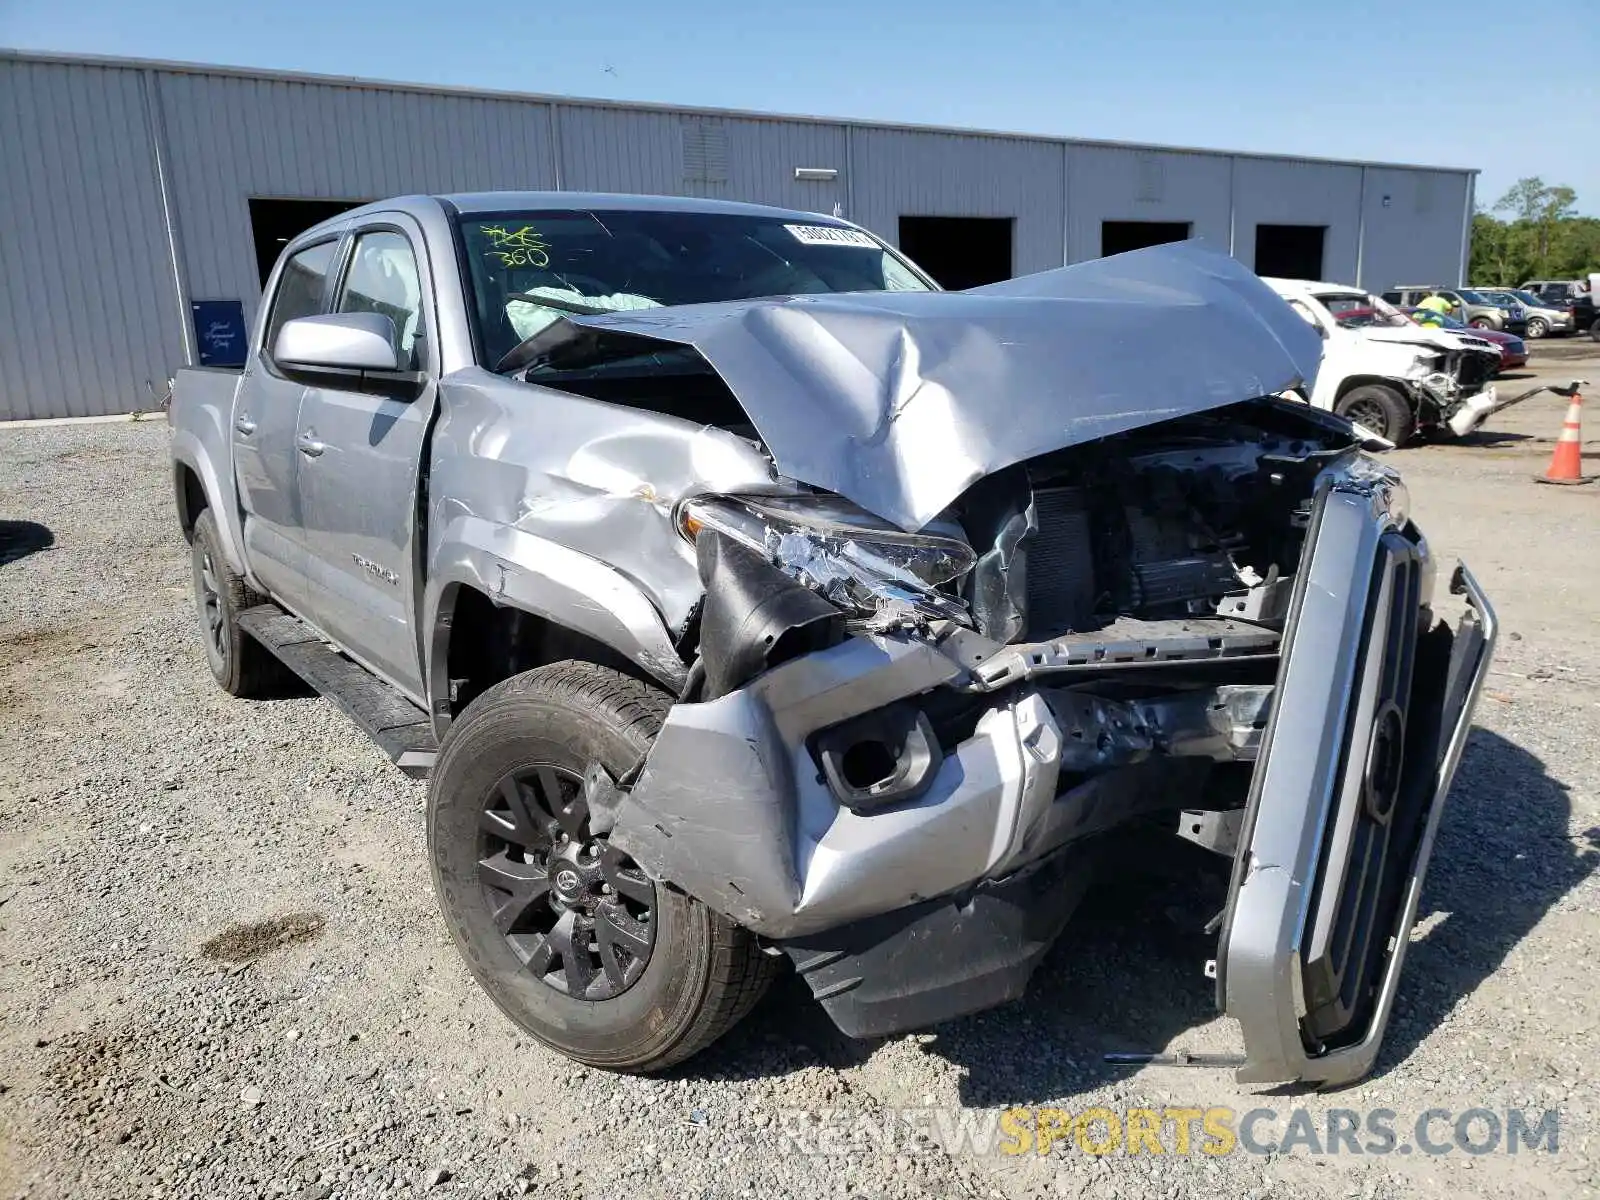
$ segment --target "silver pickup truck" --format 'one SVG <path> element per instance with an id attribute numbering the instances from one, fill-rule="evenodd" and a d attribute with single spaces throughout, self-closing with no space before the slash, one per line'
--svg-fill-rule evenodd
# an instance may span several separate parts
<path id="1" fill-rule="evenodd" d="M 950 294 L 867 231 L 833 217 L 706 201 L 556 193 L 411 197 L 369 205 L 314 228 L 289 243 L 270 278 L 244 372 L 180 371 L 170 414 L 175 492 L 210 669 L 232 695 L 261 696 L 295 673 L 345 709 L 405 771 L 430 776 L 427 831 L 438 902 L 469 968 L 510 1018 L 564 1055 L 615 1071 L 657 1071 L 698 1052 L 745 1014 L 778 966 L 791 964 L 845 1033 L 869 1037 L 920 1027 L 1017 998 L 1118 840 L 1137 832 L 1220 867 L 1206 955 L 1218 1003 L 1242 1028 L 1241 1080 L 1339 1082 L 1369 1071 L 1389 1017 L 1435 831 L 1495 639 L 1494 613 L 1464 567 L 1449 580 L 1459 619 L 1435 618 L 1435 567 L 1396 472 L 1365 453 L 1349 422 L 1276 395 L 1311 388 L 1322 346 L 1316 334 L 1247 269 L 1199 245 L 1166 246 Z"/>

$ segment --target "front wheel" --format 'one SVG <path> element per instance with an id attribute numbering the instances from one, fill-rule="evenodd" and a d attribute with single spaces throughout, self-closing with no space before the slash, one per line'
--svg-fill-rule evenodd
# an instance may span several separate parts
<path id="1" fill-rule="evenodd" d="M 1496 327 L 1494 322 L 1490 319 L 1485 317 L 1477 317 L 1472 319 L 1469 323 L 1473 328 L 1484 329 L 1493 329 Z"/>
<path id="2" fill-rule="evenodd" d="M 672 703 L 668 694 L 608 668 L 564 661 L 510 678 L 481 694 L 449 729 L 432 774 L 428 803 L 428 840 L 436 890 L 444 917 L 469 968 L 502 1011 L 537 1039 L 570 1058 L 603 1069 L 637 1073 L 657 1072 L 691 1057 L 732 1027 L 757 1001 L 770 978 L 770 962 L 750 934 L 694 899 L 648 878 L 635 863 L 591 830 L 581 779 L 594 762 L 620 777 L 648 748 Z"/>
<path id="3" fill-rule="evenodd" d="M 1415 418 L 1410 405 L 1405 397 L 1394 389 L 1381 385 L 1365 385 L 1351 389 L 1336 404 L 1335 411 L 1399 446 L 1410 440 L 1415 430 Z"/>
<path id="4" fill-rule="evenodd" d="M 1548 334 L 1549 330 L 1548 322 L 1542 318 L 1535 317 L 1528 320 L 1526 332 L 1527 336 L 1530 340 L 1543 338 Z"/>

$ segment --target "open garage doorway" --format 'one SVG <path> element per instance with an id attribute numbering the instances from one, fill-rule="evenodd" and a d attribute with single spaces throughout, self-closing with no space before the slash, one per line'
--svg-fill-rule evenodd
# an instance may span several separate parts
<path id="1" fill-rule="evenodd" d="M 1101 256 L 1108 256 L 1157 245 L 1187 240 L 1191 235 L 1192 224 L 1184 222 L 1129 221 L 1102 221 Z"/>
<path id="2" fill-rule="evenodd" d="M 957 290 L 1010 279 L 1013 273 L 1013 218 L 900 216 L 898 230 L 899 248 L 943 287 Z"/>
<path id="3" fill-rule="evenodd" d="M 261 284 L 264 288 L 273 266 L 287 242 L 311 226 L 368 202 L 364 200 L 330 200 L 249 198 L 248 205 L 255 251 Z"/>
<path id="4" fill-rule="evenodd" d="M 1256 227 L 1254 267 L 1257 275 L 1306 280 L 1321 280 L 1323 276 L 1326 225 L 1273 225 L 1263 224 Z"/>

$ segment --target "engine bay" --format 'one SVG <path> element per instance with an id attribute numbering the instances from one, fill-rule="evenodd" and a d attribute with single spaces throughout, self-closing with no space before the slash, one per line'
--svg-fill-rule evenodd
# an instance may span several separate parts
<path id="1" fill-rule="evenodd" d="M 1269 623 L 1282 614 L 1251 600 L 1251 594 L 1295 574 L 1319 473 L 1329 460 L 1351 449 L 1349 436 L 1306 425 L 1304 413 L 1258 402 L 1167 423 L 1036 458 L 980 481 L 958 503 L 955 510 L 979 556 L 962 595 L 980 633 L 998 642 L 1034 642 L 1099 631 L 1124 618 L 1153 622 L 1225 614 Z"/>

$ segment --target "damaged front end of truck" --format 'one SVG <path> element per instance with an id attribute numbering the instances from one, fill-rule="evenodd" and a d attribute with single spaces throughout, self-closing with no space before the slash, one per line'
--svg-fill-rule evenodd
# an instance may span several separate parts
<path id="1" fill-rule="evenodd" d="M 1435 567 L 1397 474 L 1365 453 L 1347 421 L 1271 396 L 1309 383 L 1321 349 L 1313 332 L 1237 263 L 1193 247 L 1172 247 L 952 295 L 817 296 L 560 321 L 527 352 L 529 362 L 583 364 L 692 349 L 738 403 L 772 469 L 772 486 L 734 494 L 685 491 L 670 506 L 705 593 L 682 640 L 694 666 L 646 758 L 622 779 L 592 770 L 586 786 L 593 828 L 645 869 L 785 951 L 841 1030 L 870 1037 L 924 1026 L 1016 998 L 1091 882 L 1104 835 L 1133 823 L 1155 824 L 1232 860 L 1231 883 L 1210 926 L 1218 1004 L 1243 1027 L 1245 1081 L 1348 1082 L 1370 1069 L 1387 1021 L 1435 831 L 1494 644 L 1494 613 L 1464 567 L 1448 583 L 1465 608 L 1454 627 L 1434 617 Z"/>
<path id="2" fill-rule="evenodd" d="M 1458 344 L 1448 348 L 1428 347 L 1416 357 L 1405 378 L 1406 385 L 1412 389 L 1412 400 L 1423 424 L 1447 427 L 1454 436 L 1464 436 L 1473 431 L 1502 406 L 1492 381 L 1500 366 L 1500 353 L 1495 347 L 1479 339 L 1462 336 L 1455 339 Z"/>

